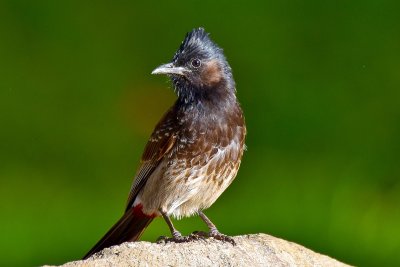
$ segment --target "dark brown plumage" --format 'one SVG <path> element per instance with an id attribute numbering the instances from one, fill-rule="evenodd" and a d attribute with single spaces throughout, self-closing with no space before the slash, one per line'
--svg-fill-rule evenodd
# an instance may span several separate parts
<path id="1" fill-rule="evenodd" d="M 246 132 L 243 114 L 235 95 L 236 91 L 231 69 L 220 48 L 213 43 L 204 29 L 198 28 L 187 34 L 171 63 L 163 65 L 154 70 L 152 74 L 165 74 L 170 77 L 178 97 L 175 103 L 166 113 L 156 126 L 146 146 L 128 198 L 125 214 L 93 248 L 88 252 L 84 258 L 88 257 L 104 248 L 124 242 L 137 240 L 154 217 L 163 216 L 171 230 L 172 238 L 166 241 L 186 242 L 195 236 L 184 237 L 173 226 L 169 216 L 179 218 L 197 214 L 203 219 L 210 229 L 208 236 L 232 242 L 233 240 L 219 232 L 213 223 L 204 215 L 203 210 L 210 207 L 235 178 L 240 165 Z"/>

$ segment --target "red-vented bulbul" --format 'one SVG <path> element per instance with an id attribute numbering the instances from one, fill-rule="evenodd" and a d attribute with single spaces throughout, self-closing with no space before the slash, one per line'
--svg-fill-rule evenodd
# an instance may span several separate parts
<path id="1" fill-rule="evenodd" d="M 165 74 L 170 77 L 177 96 L 175 104 L 169 109 L 156 126 L 146 146 L 137 172 L 130 191 L 124 215 L 84 257 L 88 257 L 104 248 L 124 242 L 138 240 L 144 230 L 155 217 L 163 216 L 171 231 L 172 236 L 171 241 L 182 242 L 190 240 L 174 228 L 169 216 L 179 218 L 199 214 L 210 230 L 208 236 L 232 242 L 232 239 L 220 233 L 215 226 L 202 211 L 212 205 L 234 179 L 238 171 L 243 153 L 246 129 L 243 115 L 235 94 L 236 90 L 231 69 L 221 49 L 213 43 L 202 27 L 188 33 L 170 63 L 162 65 L 155 69 L 151 74 Z"/>

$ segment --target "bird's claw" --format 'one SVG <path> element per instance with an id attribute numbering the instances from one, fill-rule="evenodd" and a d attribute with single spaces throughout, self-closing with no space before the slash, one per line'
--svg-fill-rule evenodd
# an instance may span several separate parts
<path id="1" fill-rule="evenodd" d="M 208 232 L 208 236 L 213 238 L 217 240 L 219 240 L 223 242 L 227 242 L 232 244 L 234 247 L 236 244 L 236 243 L 233 238 L 219 232 L 220 231 L 215 230 Z"/>
<path id="2" fill-rule="evenodd" d="M 213 238 L 216 240 L 222 241 L 223 242 L 227 242 L 235 246 L 236 244 L 233 238 L 223 234 L 218 231 L 211 231 L 208 233 L 201 231 L 194 231 L 193 233 L 188 236 L 183 236 L 179 233 L 174 233 L 172 237 L 161 236 L 155 241 L 159 244 L 164 243 L 182 243 L 200 240 L 204 240 L 208 238 Z"/>
<path id="3" fill-rule="evenodd" d="M 206 237 L 206 236 L 198 234 L 199 232 L 195 231 L 197 232 L 194 232 L 188 236 L 183 236 L 179 233 L 173 233 L 173 237 L 160 236 L 157 240 L 158 245 L 159 244 L 164 243 L 172 243 L 170 242 L 177 243 L 182 243 L 194 241 L 207 238 Z"/>
<path id="4" fill-rule="evenodd" d="M 195 231 L 189 236 L 191 236 L 195 239 L 197 240 L 198 239 L 205 239 L 209 237 L 209 234 L 203 231 Z"/>
<path id="5" fill-rule="evenodd" d="M 157 243 L 159 244 L 168 243 L 182 243 L 189 242 L 195 240 L 189 236 L 173 237 L 169 237 L 161 236 L 157 239 Z"/>

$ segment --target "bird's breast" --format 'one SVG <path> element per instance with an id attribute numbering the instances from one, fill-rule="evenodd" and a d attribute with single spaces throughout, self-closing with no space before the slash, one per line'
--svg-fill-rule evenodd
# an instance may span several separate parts
<path id="1" fill-rule="evenodd" d="M 180 131 L 174 149 L 171 153 L 174 156 L 172 162 L 179 162 L 185 171 L 185 179 L 198 179 L 202 177 L 210 181 L 216 179 L 228 168 L 234 169 L 237 162 L 240 162 L 243 152 L 246 130 L 240 107 L 232 112 L 223 116 L 216 116 L 209 114 L 199 119 L 189 121 Z"/>

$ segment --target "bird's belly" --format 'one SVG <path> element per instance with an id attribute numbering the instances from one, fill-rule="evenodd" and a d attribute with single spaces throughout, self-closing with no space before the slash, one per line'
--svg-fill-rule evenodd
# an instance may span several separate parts
<path id="1" fill-rule="evenodd" d="M 186 198 L 176 199 L 169 208 L 169 213 L 177 218 L 189 216 L 195 214 L 200 210 L 206 209 L 212 205 L 231 183 L 236 176 L 238 168 L 234 167 L 230 164 L 226 164 L 226 166 L 222 167 L 219 173 L 208 175 L 206 173 L 198 176 L 192 180 L 192 185 L 188 186 Z"/>
<path id="2" fill-rule="evenodd" d="M 143 206 L 144 212 L 148 214 L 159 214 L 159 209 L 164 212 L 177 218 L 189 216 L 195 214 L 200 210 L 210 207 L 231 183 L 235 177 L 239 168 L 242 152 L 242 147 L 236 142 L 232 141 L 227 147 L 217 149 L 214 154 L 206 153 L 202 153 L 196 156 L 183 158 L 173 157 L 159 165 L 158 167 L 150 177 L 143 189 L 139 194 L 137 199 Z"/>

